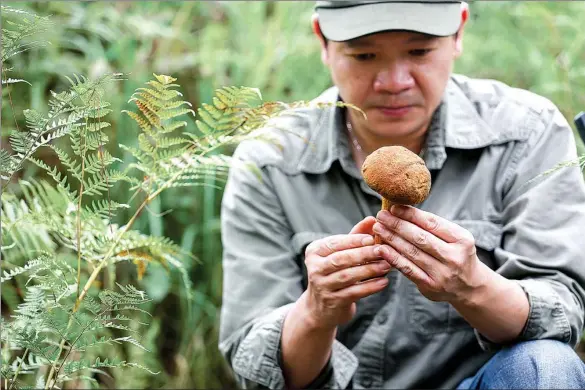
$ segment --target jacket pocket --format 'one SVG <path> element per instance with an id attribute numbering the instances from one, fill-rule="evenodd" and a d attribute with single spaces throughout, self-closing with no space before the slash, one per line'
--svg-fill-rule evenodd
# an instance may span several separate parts
<path id="1" fill-rule="evenodd" d="M 471 328 L 465 319 L 454 309 L 452 305 L 446 302 L 438 302 L 432 301 L 422 295 L 413 283 L 409 283 L 407 287 L 408 301 L 410 305 L 409 314 L 409 323 L 417 333 L 430 336 L 438 334 L 451 333 Z M 499 246 L 502 233 L 502 229 L 500 225 L 488 221 L 476 220 L 454 220 L 453 222 L 470 231 L 473 235 L 480 260 L 485 262 L 493 255 L 493 251 Z"/>

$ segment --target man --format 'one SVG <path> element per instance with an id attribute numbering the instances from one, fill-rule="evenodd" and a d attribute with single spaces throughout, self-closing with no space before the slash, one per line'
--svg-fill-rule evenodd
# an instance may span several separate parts
<path id="1" fill-rule="evenodd" d="M 236 156 L 259 165 L 261 176 L 233 169 L 225 191 L 222 209 L 224 289 L 219 346 L 242 388 L 585 388 L 585 368 L 573 349 L 582 337 L 585 300 L 585 265 L 582 229 L 585 224 L 585 186 L 578 168 L 566 168 L 537 177 L 561 162 L 577 157 L 571 128 L 554 105 L 542 97 L 489 80 L 478 80 L 452 74 L 453 61 L 461 54 L 464 25 L 469 15 L 466 4 L 456 1 L 318 1 L 312 27 L 321 44 L 323 63 L 329 68 L 335 87 L 324 92 L 316 101 L 340 101 L 358 106 L 366 115 L 365 119 L 357 110 L 344 108 L 304 109 L 274 126 L 292 129 L 310 140 L 281 131 L 282 151 L 262 142 L 246 142 L 237 147 Z M 385 145 L 401 145 L 422 156 L 433 178 L 430 196 L 417 207 L 394 207 L 391 212 L 380 212 L 381 197 L 366 186 L 359 171 L 367 154 Z M 373 245 L 375 233 L 383 237 L 382 245 Z"/>

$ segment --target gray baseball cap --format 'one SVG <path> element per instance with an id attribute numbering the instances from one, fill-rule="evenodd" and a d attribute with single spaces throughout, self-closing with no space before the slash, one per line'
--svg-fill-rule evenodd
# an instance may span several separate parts
<path id="1" fill-rule="evenodd" d="M 319 16 L 319 21 L 322 33 L 327 39 L 335 41 L 344 41 L 377 32 L 393 30 L 403 30 L 412 31 L 439 36 L 448 36 L 454 34 L 460 26 L 461 20 L 461 1 L 419 0 L 382 1 L 316 1 L 315 10 Z"/>

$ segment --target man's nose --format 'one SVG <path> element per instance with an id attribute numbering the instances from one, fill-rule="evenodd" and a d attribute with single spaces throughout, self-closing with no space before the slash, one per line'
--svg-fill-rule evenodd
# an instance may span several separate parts
<path id="1" fill-rule="evenodd" d="M 415 86 L 415 81 L 411 74 L 410 68 L 408 65 L 397 62 L 392 64 L 391 64 L 378 72 L 377 76 L 374 83 L 374 89 L 376 92 L 385 93 L 398 94 Z"/>

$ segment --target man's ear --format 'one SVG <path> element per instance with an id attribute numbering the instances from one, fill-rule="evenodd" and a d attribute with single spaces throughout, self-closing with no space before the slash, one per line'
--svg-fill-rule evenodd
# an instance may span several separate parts
<path id="1" fill-rule="evenodd" d="M 328 47 L 327 42 L 325 38 L 322 33 L 319 22 L 318 13 L 313 13 L 311 22 L 312 24 L 312 29 L 314 33 L 317 37 L 320 43 L 321 47 L 321 59 L 324 65 L 328 65 L 328 53 L 327 49 Z"/>
<path id="2" fill-rule="evenodd" d="M 463 50 L 463 42 L 464 28 L 467 21 L 469 17 L 469 5 L 465 2 L 461 2 L 461 24 L 459 29 L 456 34 L 455 41 L 455 56 L 458 57 L 462 54 Z"/>

